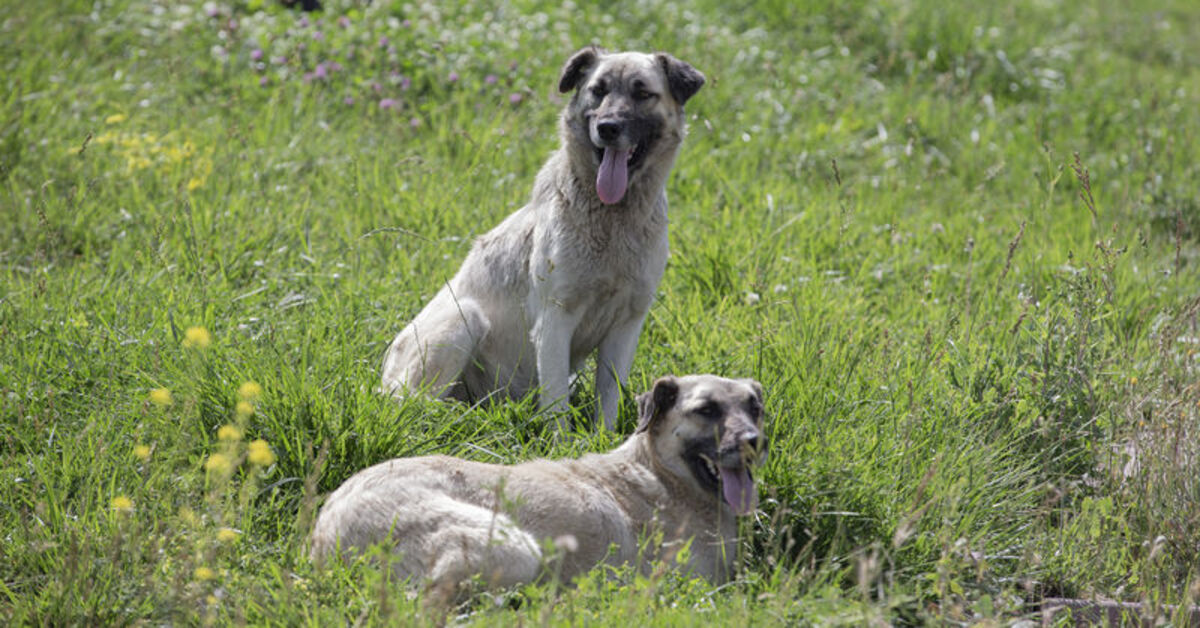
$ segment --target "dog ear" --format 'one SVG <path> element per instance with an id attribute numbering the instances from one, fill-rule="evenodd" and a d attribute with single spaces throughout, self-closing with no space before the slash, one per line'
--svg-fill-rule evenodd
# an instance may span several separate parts
<path id="1" fill-rule="evenodd" d="M 560 93 L 566 93 L 576 88 L 587 71 L 594 65 L 602 51 L 597 47 L 593 45 L 582 48 L 577 52 L 565 63 L 560 76 L 559 87 Z"/>
<path id="2" fill-rule="evenodd" d="M 755 393 L 760 405 L 763 401 L 764 393 L 762 385 L 756 380 L 748 378 L 741 380 L 751 386 Z"/>
<path id="3" fill-rule="evenodd" d="M 637 401 L 639 412 L 639 424 L 634 433 L 646 432 L 658 418 L 669 409 L 675 405 L 679 389 L 678 382 L 674 376 L 665 376 L 656 380 L 652 389 L 639 395 Z"/>
<path id="4" fill-rule="evenodd" d="M 705 76 L 689 64 L 678 59 L 667 53 L 660 53 L 655 55 L 667 78 L 667 82 L 672 96 L 681 106 L 697 92 L 705 84 Z"/>

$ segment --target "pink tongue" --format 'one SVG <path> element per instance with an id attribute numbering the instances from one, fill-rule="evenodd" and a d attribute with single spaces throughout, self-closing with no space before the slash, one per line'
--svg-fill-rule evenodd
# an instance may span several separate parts
<path id="1" fill-rule="evenodd" d="M 754 483 L 745 467 L 734 470 L 719 466 L 724 497 L 726 501 L 738 515 L 746 515 L 752 512 L 757 504 L 757 494 Z"/>
<path id="2" fill-rule="evenodd" d="M 613 204 L 619 202 L 626 193 L 628 178 L 627 163 L 631 155 L 631 150 L 620 151 L 610 148 L 605 148 L 602 160 L 597 174 L 596 187 L 597 193 L 601 201 L 606 204 Z"/>

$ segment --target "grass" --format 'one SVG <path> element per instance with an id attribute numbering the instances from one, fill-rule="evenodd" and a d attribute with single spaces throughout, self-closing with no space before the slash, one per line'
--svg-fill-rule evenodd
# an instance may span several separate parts
<path id="1" fill-rule="evenodd" d="M 661 373 L 709 372 L 758 378 L 766 387 L 773 452 L 765 473 L 761 513 L 744 523 L 742 576 L 723 588 L 665 573 L 595 572 L 570 589 L 549 584 L 476 599 L 456 615 L 469 624 L 917 623 L 1006 622 L 1035 617 L 1042 598 L 1066 595 L 1146 602 L 1152 610 L 1200 599 L 1200 448 L 1196 261 L 1200 252 L 1200 10 L 1181 0 L 1129 4 L 1022 1 L 988 8 L 899 0 L 615 3 L 587 11 L 533 0 L 447 5 L 327 0 L 325 13 L 304 16 L 262 0 L 196 5 L 139 0 L 65 1 L 10 5 L 0 26 L 4 89 L 0 128 L 0 616 L 8 623 L 437 623 L 443 618 L 385 574 L 363 563 L 318 571 L 304 556 L 303 540 L 320 497 L 359 469 L 391 457 L 439 452 L 500 463 L 610 449 L 633 427 L 633 402 L 624 400 L 620 435 L 591 431 L 557 444 L 532 400 L 486 408 L 418 400 L 397 404 L 373 393 L 384 346 L 454 270 L 474 238 L 526 201 L 533 175 L 555 143 L 556 71 L 581 44 L 670 51 L 705 71 L 710 81 L 688 106 L 691 131 L 670 182 L 672 256 L 633 365 L 632 388 L 643 391 Z M 573 402 L 582 422 L 594 397 L 585 377 Z M 245 381 L 261 384 L 261 396 L 238 394 Z M 221 426 L 237 425 L 239 438 L 220 439 Z"/>

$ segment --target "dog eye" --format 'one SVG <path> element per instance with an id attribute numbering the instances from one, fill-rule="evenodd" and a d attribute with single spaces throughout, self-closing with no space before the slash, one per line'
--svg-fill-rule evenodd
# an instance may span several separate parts
<path id="1" fill-rule="evenodd" d="M 591 87 L 591 92 L 594 97 L 599 98 L 603 98 L 607 93 L 607 86 L 603 83 L 597 83 Z"/>
<path id="2" fill-rule="evenodd" d="M 639 89 L 633 92 L 633 96 L 635 100 L 644 101 L 652 98 L 656 96 L 654 93 L 644 89 Z"/>
<path id="3" fill-rule="evenodd" d="M 694 412 L 706 418 L 716 418 L 720 416 L 721 410 L 718 404 L 709 402 L 699 408 Z"/>

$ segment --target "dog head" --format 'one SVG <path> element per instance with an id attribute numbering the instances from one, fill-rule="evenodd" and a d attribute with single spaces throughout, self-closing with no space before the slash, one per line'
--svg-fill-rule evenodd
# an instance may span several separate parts
<path id="1" fill-rule="evenodd" d="M 587 164 L 596 171 L 596 193 L 604 204 L 616 204 L 624 198 L 631 179 L 636 179 L 647 164 L 669 170 L 685 132 L 683 105 L 704 85 L 705 77 L 692 66 L 665 53 L 648 54 L 635 52 L 607 53 L 595 47 L 587 47 L 574 54 L 563 67 L 559 82 L 560 92 L 576 91 L 562 119 L 568 146 L 576 160 Z"/>
<path id="2" fill-rule="evenodd" d="M 762 387 L 757 381 L 746 379 L 735 380 L 709 375 L 692 375 L 683 377 L 666 376 L 656 381 L 652 390 L 638 396 L 639 418 L 638 433 L 648 433 L 653 451 L 663 465 L 682 481 L 719 499 L 740 515 L 750 514 L 757 505 L 757 491 L 751 469 L 765 462 L 767 455 L 767 438 L 763 431 Z"/>

